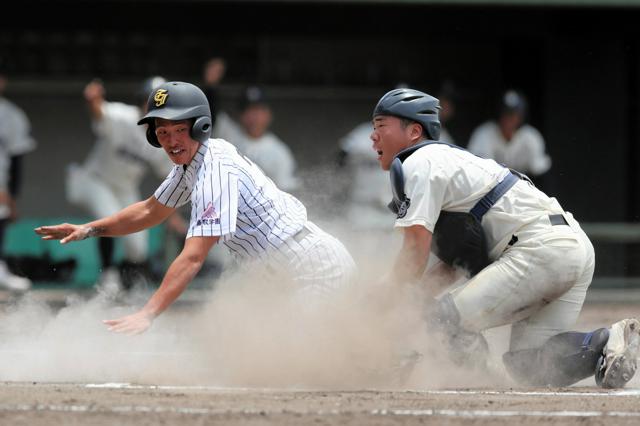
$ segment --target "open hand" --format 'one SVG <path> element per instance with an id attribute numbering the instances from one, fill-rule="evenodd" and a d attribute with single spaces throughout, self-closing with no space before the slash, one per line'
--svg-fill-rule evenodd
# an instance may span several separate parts
<path id="1" fill-rule="evenodd" d="M 79 225 L 65 223 L 60 225 L 48 226 L 42 226 L 35 229 L 36 234 L 41 235 L 43 240 L 59 240 L 63 244 L 72 241 L 83 240 L 90 236 L 90 230 L 91 228 Z"/>
<path id="2" fill-rule="evenodd" d="M 118 333 L 122 333 L 128 335 L 136 335 L 145 332 L 151 325 L 153 320 L 152 316 L 142 311 L 139 311 L 135 313 L 118 319 L 106 320 L 102 322 L 108 326 L 108 330 Z"/>

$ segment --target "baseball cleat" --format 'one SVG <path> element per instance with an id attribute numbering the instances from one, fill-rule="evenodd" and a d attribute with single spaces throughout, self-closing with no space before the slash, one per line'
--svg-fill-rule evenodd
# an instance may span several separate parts
<path id="1" fill-rule="evenodd" d="M 603 352 L 604 352 L 596 368 L 596 383 L 603 388 L 621 388 L 634 377 L 637 367 L 637 359 L 640 348 L 640 323 L 636 318 L 622 320 L 612 325 L 610 329 L 609 338 Z"/>

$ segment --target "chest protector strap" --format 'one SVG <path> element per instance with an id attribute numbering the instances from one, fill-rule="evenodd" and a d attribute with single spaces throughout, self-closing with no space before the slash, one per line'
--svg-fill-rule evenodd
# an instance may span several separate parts
<path id="1" fill-rule="evenodd" d="M 484 215 L 514 184 L 525 176 L 512 170 L 500 182 L 479 200 L 469 212 L 453 212 L 441 211 L 433 233 L 432 250 L 437 257 L 451 266 L 464 269 L 471 278 L 491 263 L 488 254 L 488 246 L 485 234 L 481 222 Z M 405 216 L 411 200 L 407 197 L 404 191 L 405 180 L 402 169 L 402 162 L 418 149 L 431 144 L 442 144 L 459 149 L 465 150 L 455 145 L 439 141 L 424 141 L 398 153 L 391 164 L 390 175 L 393 195 L 393 199 L 388 206 L 400 219 Z"/>

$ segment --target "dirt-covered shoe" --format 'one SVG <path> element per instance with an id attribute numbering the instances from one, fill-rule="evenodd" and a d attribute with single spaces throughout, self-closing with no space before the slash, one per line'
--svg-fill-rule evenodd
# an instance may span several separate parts
<path id="1" fill-rule="evenodd" d="M 603 356 L 597 365 L 595 378 L 597 384 L 604 388 L 622 388 L 629 381 L 633 378 L 637 368 L 637 359 L 640 349 L 640 322 L 634 318 L 622 320 L 612 325 L 609 331 L 609 338 L 603 352 Z"/>

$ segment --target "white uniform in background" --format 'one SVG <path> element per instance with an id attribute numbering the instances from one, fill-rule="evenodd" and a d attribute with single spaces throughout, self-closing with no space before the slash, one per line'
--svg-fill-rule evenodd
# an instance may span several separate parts
<path id="1" fill-rule="evenodd" d="M 11 155 L 20 155 L 28 153 L 32 151 L 36 148 L 37 144 L 31 135 L 31 125 L 24 111 L 6 98 L 0 97 L 0 117 L 2 117 L 2 124 L 0 127 L 0 138 L 3 142 L 3 144 Z"/>
<path id="2" fill-rule="evenodd" d="M 164 152 L 151 146 L 146 139 L 145 128 L 137 125 L 142 113 L 138 107 L 117 102 L 103 102 L 103 119 L 92 122 L 92 127 L 97 137 L 97 141 L 82 165 L 74 163 L 68 167 L 66 185 L 67 197 L 69 201 L 86 209 L 95 217 L 104 217 L 114 214 L 129 205 L 141 200 L 140 185 L 149 168 L 153 169 L 159 178 L 164 178 L 173 165 Z M 147 260 L 148 244 L 148 230 L 123 236 L 125 259 L 135 263 Z"/>
<path id="3" fill-rule="evenodd" d="M 372 147 L 370 136 L 373 130 L 371 122 L 366 122 L 359 125 L 349 132 L 340 142 L 340 147 L 346 155 L 345 167 L 350 179 L 348 188 L 349 194 L 346 207 L 348 223 L 357 230 L 373 230 L 386 231 L 393 223 L 393 215 L 387 207 L 392 198 L 389 173 L 381 169 L 377 160 L 377 154 Z"/>
<path id="4" fill-rule="evenodd" d="M 593 275 L 595 262 L 593 246 L 570 212 L 565 212 L 556 199 L 548 196 L 523 179 L 511 187 L 485 215 L 481 221 L 487 237 L 490 259 L 494 262 L 451 293 L 460 317 L 460 326 L 466 330 L 477 332 L 512 323 L 511 351 L 539 347 L 550 337 L 570 329 L 575 323 L 580 312 Z M 433 144 L 419 149 L 405 160 L 402 167 L 405 178 L 405 191 L 410 203 L 406 215 L 396 220 L 396 228 L 420 225 L 433 232 L 441 211 L 467 212 L 509 172 L 493 160 L 480 158 L 464 150 L 440 144 Z M 553 224 L 550 215 L 563 215 L 567 224 Z"/>
<path id="5" fill-rule="evenodd" d="M 21 155 L 28 153 L 34 150 L 37 146 L 36 142 L 31 136 L 31 128 L 30 123 L 24 111 L 6 98 L 0 97 L 0 188 L 7 191 L 8 185 L 10 160 L 12 156 Z"/>
<path id="6" fill-rule="evenodd" d="M 36 141 L 31 137 L 31 127 L 30 122 L 24 111 L 12 102 L 5 98 L 0 96 L 0 191 L 9 192 L 9 176 L 11 161 L 11 157 L 26 154 L 34 150 L 37 145 Z M 26 290 L 30 288 L 32 284 L 29 279 L 15 275 L 11 273 L 5 261 L 0 260 L 0 287 L 4 287 L 12 290 Z M 0 205 L 0 219 L 8 219 L 11 213 L 8 205 Z"/>
<path id="7" fill-rule="evenodd" d="M 445 127 L 441 127 L 440 132 L 440 136 L 439 140 L 442 141 L 457 145 L 456 141 L 455 141 L 451 135 Z"/>
<path id="8" fill-rule="evenodd" d="M 341 242 L 308 220 L 306 209 L 298 199 L 280 189 L 252 162 L 239 153 L 234 146 L 222 139 L 211 139 L 200 146 L 194 158 L 188 166 L 176 165 L 154 194 L 158 201 L 167 206 L 175 208 L 191 201 L 191 217 L 187 238 L 202 236 L 219 236 L 221 242 L 241 261 L 259 260 L 268 265 L 267 270 L 284 271 L 300 286 L 299 293 L 313 296 L 325 296 L 334 290 L 348 283 L 355 271 L 355 264 L 351 256 Z"/>
<path id="9" fill-rule="evenodd" d="M 467 149 L 480 157 L 493 159 L 499 163 L 523 173 L 533 176 L 538 176 L 548 171 L 551 166 L 551 160 L 545 151 L 545 142 L 539 131 L 527 124 L 522 125 L 515 133 L 511 141 L 506 141 L 496 122 L 490 121 L 479 126 L 472 134 Z"/>
<path id="10" fill-rule="evenodd" d="M 273 133 L 269 131 L 259 138 L 251 138 L 227 113 L 221 112 L 217 115 L 213 136 L 230 141 L 245 155 L 259 166 L 268 177 L 272 179 L 277 186 L 284 191 L 293 191 L 299 188 L 299 180 L 296 176 L 296 161 L 289 147 Z"/>

